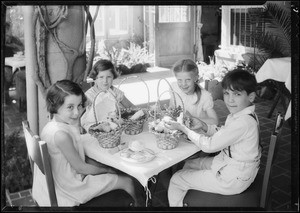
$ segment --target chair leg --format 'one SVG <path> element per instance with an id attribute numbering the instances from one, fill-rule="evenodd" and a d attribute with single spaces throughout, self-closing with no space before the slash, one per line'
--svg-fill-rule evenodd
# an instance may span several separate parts
<path id="1" fill-rule="evenodd" d="M 10 197 L 10 193 L 8 189 L 5 189 L 6 198 L 9 205 L 12 206 L 13 206 L 12 201 Z"/>
<path id="2" fill-rule="evenodd" d="M 282 94 L 281 97 L 281 101 L 283 108 L 284 111 L 282 112 L 285 113 L 287 109 L 287 106 L 286 101 L 287 101 L 285 96 Z"/>
<path id="3" fill-rule="evenodd" d="M 275 108 L 279 101 L 281 94 L 280 96 L 280 92 L 277 91 L 277 93 L 275 97 L 274 102 L 267 116 L 268 118 L 272 118 L 271 117 Z"/>

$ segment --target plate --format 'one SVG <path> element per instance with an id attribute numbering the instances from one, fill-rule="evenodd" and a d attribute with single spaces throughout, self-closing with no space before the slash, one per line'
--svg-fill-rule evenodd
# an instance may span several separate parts
<path id="1" fill-rule="evenodd" d="M 155 157 L 155 153 L 150 149 L 148 149 L 146 148 L 141 151 L 135 152 L 128 148 L 127 148 L 119 152 L 121 158 L 126 161 L 134 163 L 145 163 L 150 161 L 154 159 Z"/>

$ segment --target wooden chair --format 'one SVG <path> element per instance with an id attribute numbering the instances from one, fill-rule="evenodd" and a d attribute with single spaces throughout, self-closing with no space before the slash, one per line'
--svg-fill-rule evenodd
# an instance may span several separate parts
<path id="1" fill-rule="evenodd" d="M 275 156 L 276 156 L 278 147 L 277 142 L 280 135 L 283 123 L 283 116 L 278 112 L 275 123 L 273 131 L 271 135 L 265 170 L 262 176 L 259 172 L 254 182 L 250 186 L 249 188 L 240 194 L 234 195 L 225 195 L 210 193 L 194 190 L 189 190 L 186 195 L 183 201 L 183 205 L 186 207 L 200 207 L 239 208 L 257 208 L 270 209 L 271 205 L 271 201 L 270 197 L 271 191 L 271 184 L 270 177 Z"/>
<path id="2" fill-rule="evenodd" d="M 23 128 L 28 153 L 28 157 L 30 162 L 32 173 L 33 176 L 34 174 L 34 164 L 36 164 L 40 170 L 45 176 L 48 190 L 48 195 L 50 200 L 50 204 L 53 208 L 58 206 L 54 183 L 51 166 L 50 159 L 46 142 L 40 140 L 39 136 L 34 134 L 30 128 L 29 129 L 29 125 L 28 121 L 24 121 L 22 122 Z"/>
<path id="3" fill-rule="evenodd" d="M 28 157 L 30 162 L 32 173 L 34 176 L 34 164 L 36 164 L 41 171 L 45 176 L 48 190 L 49 194 L 50 202 L 51 207 L 57 207 L 58 205 L 53 177 L 51 167 L 50 157 L 48 151 L 47 145 L 45 141 L 41 141 L 38 135 L 35 135 L 29 127 L 28 121 L 23 121 L 22 124 L 28 153 Z M 132 197 L 128 193 L 123 190 L 114 190 L 104 194 L 100 196 L 102 198 L 97 197 L 89 201 L 83 205 L 94 207 L 92 206 L 103 207 L 115 207 L 134 206 L 134 201 Z M 80 208 L 79 206 L 74 208 Z"/>

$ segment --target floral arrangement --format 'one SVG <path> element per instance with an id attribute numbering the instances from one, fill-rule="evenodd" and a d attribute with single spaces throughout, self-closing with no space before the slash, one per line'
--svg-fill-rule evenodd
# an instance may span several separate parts
<path id="1" fill-rule="evenodd" d="M 93 137 L 97 138 L 98 141 L 101 147 L 106 148 L 113 148 L 119 145 L 122 132 L 126 128 L 127 124 L 123 121 L 123 119 L 118 117 L 116 113 L 111 113 L 106 120 L 103 120 L 98 123 L 94 124 L 90 127 L 88 131 Z"/>
<path id="2" fill-rule="evenodd" d="M 225 75 L 230 69 L 223 65 L 213 63 L 207 64 L 204 62 L 198 62 L 195 64 L 197 64 L 199 72 L 199 78 L 204 81 L 207 80 L 213 80 L 215 79 L 221 82 Z"/>
<path id="3" fill-rule="evenodd" d="M 102 132 L 108 132 L 115 131 L 120 128 L 124 123 L 123 118 L 119 119 L 116 113 L 114 112 L 112 112 L 107 118 L 107 119 L 102 121 L 97 124 L 92 125 L 89 130 L 89 131 Z"/>

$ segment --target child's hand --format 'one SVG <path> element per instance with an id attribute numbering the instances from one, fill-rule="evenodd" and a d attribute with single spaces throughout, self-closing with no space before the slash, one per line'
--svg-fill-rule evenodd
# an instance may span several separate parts
<path id="1" fill-rule="evenodd" d="M 172 130 L 178 130 L 183 131 L 183 125 L 176 121 L 170 120 L 169 121 L 165 121 L 165 127 Z"/>
<path id="2" fill-rule="evenodd" d="M 202 121 L 196 118 L 192 117 L 189 118 L 191 121 L 190 129 L 194 130 L 198 129 L 202 129 L 204 125 Z"/>

